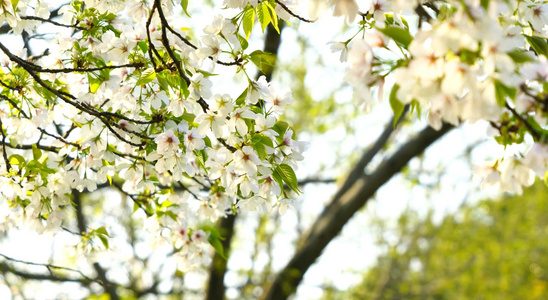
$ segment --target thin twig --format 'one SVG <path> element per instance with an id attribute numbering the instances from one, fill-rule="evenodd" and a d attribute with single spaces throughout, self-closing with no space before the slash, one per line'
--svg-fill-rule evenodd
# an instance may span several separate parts
<path id="1" fill-rule="evenodd" d="M 10 261 L 29 265 L 40 266 L 46 267 L 48 270 L 55 269 L 63 270 L 77 273 L 84 278 L 89 281 L 99 282 L 97 281 L 99 280 L 93 279 L 85 275 L 82 271 L 66 267 L 49 264 L 37 263 L 25 261 L 13 258 L 6 255 L 0 253 L 0 257 L 1 256 Z"/>
<path id="2" fill-rule="evenodd" d="M 536 141 L 540 140 L 541 136 L 541 134 L 534 129 L 530 123 L 524 118 L 513 108 L 506 102 L 505 105 L 505 107 L 511 111 L 513 115 L 525 125 L 533 137 L 535 141 Z"/>
<path id="3" fill-rule="evenodd" d="M 10 165 L 9 161 L 7 154 L 6 147 L 5 139 L 6 141 L 6 136 L 3 129 L 3 124 L 1 118 L 0 119 L 0 133 L 2 136 L 2 144 L 3 156 L 6 166 L 6 171 L 9 172 L 12 168 L 11 163 Z"/>
<path id="4" fill-rule="evenodd" d="M 276 3 L 279 5 L 287 12 L 292 16 L 304 22 L 311 23 L 313 23 L 317 20 L 312 20 L 306 19 L 296 14 L 289 9 L 285 4 L 278 0 L 276 0 Z"/>
<path id="5" fill-rule="evenodd" d="M 85 30 L 86 28 L 76 25 L 79 23 L 73 24 L 64 24 L 48 19 L 46 19 L 34 16 L 21 16 L 20 18 L 24 20 L 35 20 L 43 22 L 45 22 L 53 24 L 57 26 L 69 28 L 73 28 L 81 30 Z"/>
<path id="6" fill-rule="evenodd" d="M 98 67 L 84 68 L 73 68 L 51 69 L 46 69 L 34 64 L 29 64 L 29 67 L 33 69 L 38 72 L 45 73 L 61 73 L 84 72 L 91 72 L 104 70 L 109 69 L 113 69 L 133 67 L 138 68 L 145 66 L 141 61 L 136 63 L 130 63 L 122 65 L 110 65 Z"/>

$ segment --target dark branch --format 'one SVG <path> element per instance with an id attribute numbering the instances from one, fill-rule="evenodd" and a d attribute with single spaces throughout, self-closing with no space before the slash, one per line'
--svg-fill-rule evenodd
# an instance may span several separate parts
<path id="1" fill-rule="evenodd" d="M 95 280 L 89 277 L 84 274 L 79 270 L 74 269 L 66 267 L 49 264 L 38 263 L 30 262 L 12 258 L 1 253 L 0 256 L 8 260 L 13 262 L 22 263 L 27 265 L 40 266 L 47 268 L 51 274 L 51 269 L 55 269 L 67 271 L 77 273 L 85 279 L 77 279 L 61 277 L 53 274 L 49 275 L 36 274 L 24 273 L 29 276 L 36 276 L 36 278 L 29 278 L 30 279 L 44 280 L 63 281 L 91 282 Z M 15 269 L 10 267 L 6 264 L 3 264 L 2 268 L 6 267 L 9 268 L 9 272 L 11 272 L 17 275 L 19 275 L 14 272 L 20 272 Z M 28 277 L 23 276 L 22 277 L 26 278 Z"/>
<path id="2" fill-rule="evenodd" d="M 0 119 L 0 133 L 2 136 L 2 153 L 4 161 L 6 165 L 6 171 L 9 172 L 12 168 L 7 155 L 6 146 L 6 141 L 5 143 L 6 138 L 6 134 L 4 132 L 3 128 L 3 124 L 1 118 Z"/>
<path id="3" fill-rule="evenodd" d="M 524 118 L 513 108 L 507 103 L 505 103 L 505 107 L 510 110 L 515 117 L 522 123 L 526 126 L 528 131 L 530 132 L 536 142 L 540 140 L 542 136 L 528 121 Z"/>
<path id="4" fill-rule="evenodd" d="M 302 17 L 296 14 L 289 9 L 285 4 L 278 0 L 276 0 L 276 3 L 279 5 L 287 12 L 292 16 L 304 22 L 310 23 L 314 23 L 316 21 L 314 20 L 309 20 Z"/>
<path id="5" fill-rule="evenodd" d="M 400 147 L 396 153 L 386 160 L 369 176 L 362 175 L 345 193 L 338 198 L 332 199 L 335 204 L 328 206 L 316 220 L 311 229 L 303 240 L 303 244 L 283 270 L 279 273 L 263 300 L 284 300 L 294 292 L 308 269 L 320 255 L 329 242 L 338 234 L 354 213 L 364 206 L 377 191 L 382 186 L 393 176 L 402 170 L 411 159 L 421 154 L 426 148 L 452 129 L 452 125 L 444 124 L 441 130 L 437 131 L 429 127 L 423 130 L 419 135 Z"/>
<path id="6" fill-rule="evenodd" d="M 46 19 L 34 16 L 21 16 L 21 19 L 26 20 L 33 20 L 50 23 L 60 27 L 73 28 L 80 30 L 85 30 L 86 28 L 79 26 L 76 24 L 64 24 L 54 21 L 50 19 Z"/>
<path id="7" fill-rule="evenodd" d="M 110 296 L 112 300 L 120 300 L 117 291 L 117 286 L 106 278 L 106 271 L 96 261 L 93 266 L 97 274 L 96 281 L 100 281 L 105 290 Z M 74 207 L 76 211 L 77 223 L 78 230 L 82 233 L 87 232 L 87 222 L 83 213 L 83 209 L 81 197 L 81 193 L 76 190 L 72 190 L 73 199 Z"/>

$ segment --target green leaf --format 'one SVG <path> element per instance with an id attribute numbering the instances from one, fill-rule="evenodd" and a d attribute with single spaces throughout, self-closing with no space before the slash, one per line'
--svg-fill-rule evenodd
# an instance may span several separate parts
<path id="1" fill-rule="evenodd" d="M 400 86 L 398 84 L 394 84 L 390 93 L 389 100 L 390 105 L 394 113 L 394 120 L 393 125 L 395 129 L 396 126 L 398 121 L 404 110 L 404 104 L 403 104 L 398 100 L 396 96 L 398 90 Z"/>
<path id="2" fill-rule="evenodd" d="M 34 160 L 37 161 L 39 160 L 42 155 L 42 151 L 39 149 L 38 148 L 36 144 L 33 144 L 32 147 L 32 151 Z"/>
<path id="3" fill-rule="evenodd" d="M 210 138 L 207 136 L 206 135 L 203 139 L 206 146 L 210 148 L 212 148 L 212 144 Z"/>
<path id="4" fill-rule="evenodd" d="M 108 238 L 106 236 L 102 235 L 97 235 L 97 236 L 100 240 L 106 249 L 109 249 L 109 245 Z"/>
<path id="5" fill-rule="evenodd" d="M 89 89 L 91 93 L 96 93 L 100 86 L 103 82 L 103 78 L 99 76 L 100 77 L 95 77 L 91 74 L 93 73 L 88 73 L 88 75 Z"/>
<path id="6" fill-rule="evenodd" d="M 278 17 L 276 13 L 275 8 L 276 4 L 272 5 L 274 4 L 271 2 L 263 2 L 263 5 L 267 6 L 269 14 L 271 19 L 271 23 L 279 35 L 280 33 L 280 32 L 278 24 Z"/>
<path id="7" fill-rule="evenodd" d="M 252 145 L 254 146 L 253 147 L 256 151 L 260 159 L 264 160 L 268 158 L 268 154 L 266 150 L 265 145 L 261 143 L 256 143 Z"/>
<path id="8" fill-rule="evenodd" d="M 409 31 L 400 27 L 394 26 L 387 26 L 389 27 L 382 28 L 378 28 L 379 32 L 380 31 L 387 36 L 391 38 L 399 45 L 407 49 L 413 38 L 409 32 Z"/>
<path id="9" fill-rule="evenodd" d="M 495 87 L 495 94 L 497 102 L 501 107 L 505 106 L 506 102 L 506 97 L 510 97 L 513 101 L 515 98 L 517 93 L 517 89 L 512 87 L 509 87 L 504 84 L 500 81 L 496 80 L 494 83 Z"/>
<path id="10" fill-rule="evenodd" d="M 105 227 L 103 226 L 100 227 L 95 230 L 95 231 L 97 234 L 102 235 L 109 237 L 110 237 Z"/>
<path id="11" fill-rule="evenodd" d="M 246 39 L 247 38 L 245 38 L 239 34 L 237 36 L 241 45 L 242 49 L 242 50 L 246 50 L 247 49 L 249 44 L 248 43 Z"/>
<path id="12" fill-rule="evenodd" d="M 260 71 L 264 73 L 268 73 L 273 67 L 276 60 L 276 55 L 270 53 L 264 52 L 260 50 L 255 50 L 257 51 L 252 52 L 249 56 L 252 62 L 258 67 Z"/>
<path id="13" fill-rule="evenodd" d="M 208 241 L 218 254 L 225 259 L 227 259 L 226 255 L 225 257 L 223 246 L 220 237 L 210 234 L 208 237 Z"/>
<path id="14" fill-rule="evenodd" d="M 531 62 L 535 60 L 533 56 L 532 57 L 531 52 L 526 51 L 519 49 L 515 49 L 507 53 L 512 59 L 515 63 L 522 63 Z"/>
<path id="15" fill-rule="evenodd" d="M 289 125 L 287 122 L 283 121 L 279 121 L 271 128 L 278 133 L 278 136 L 276 138 L 279 143 L 283 142 L 283 137 L 285 133 L 289 127 Z"/>
<path id="16" fill-rule="evenodd" d="M 109 243 L 108 239 L 109 235 L 105 227 L 103 226 L 94 230 L 95 235 L 98 237 L 106 249 L 109 249 Z"/>
<path id="17" fill-rule="evenodd" d="M 156 77 L 161 89 L 167 92 L 169 89 L 170 83 L 166 76 L 169 75 L 165 72 L 163 71 L 159 73 L 157 73 L 157 77 Z"/>
<path id="18" fill-rule="evenodd" d="M 546 39 L 534 36 L 532 36 L 524 35 L 524 36 L 533 49 L 537 54 L 541 54 L 547 57 L 548 57 L 548 44 L 546 41 Z"/>
<path id="19" fill-rule="evenodd" d="M 259 133 L 254 135 L 251 140 L 253 144 L 260 143 L 261 143 L 270 147 L 273 147 L 273 143 L 271 139 L 267 136 Z"/>
<path id="20" fill-rule="evenodd" d="M 137 43 L 138 47 L 140 48 L 143 54 L 146 54 L 148 50 L 148 43 L 145 41 L 140 41 L 138 42 Z"/>
<path id="21" fill-rule="evenodd" d="M 217 229 L 210 225 L 206 224 L 199 227 L 199 228 L 206 232 L 208 232 L 208 241 L 216 251 L 218 253 L 224 258 L 227 259 L 224 253 L 224 250 L 221 241 L 225 239 L 222 237 Z"/>
<path id="22" fill-rule="evenodd" d="M 262 28 L 263 34 L 268 24 L 272 21 L 269 10 L 267 5 L 263 4 L 262 4 L 257 7 L 258 20 L 259 19 Z"/>
<path id="23" fill-rule="evenodd" d="M 141 73 L 140 77 L 135 84 L 137 86 L 141 86 L 151 82 L 152 80 L 156 78 L 156 74 L 153 68 L 149 68 L 147 69 Z"/>
<path id="24" fill-rule="evenodd" d="M 298 194 L 302 192 L 298 189 L 298 183 L 297 178 L 294 171 L 289 165 L 285 164 L 281 164 L 274 170 L 277 171 L 286 185 Z"/>
<path id="25" fill-rule="evenodd" d="M 183 119 L 189 123 L 193 123 L 195 119 L 195 115 L 190 113 L 185 112 L 182 117 L 183 117 Z"/>
<path id="26" fill-rule="evenodd" d="M 247 96 L 248 89 L 246 88 L 237 98 L 235 101 L 236 105 L 241 106 L 245 104 L 245 100 Z"/>
<path id="27" fill-rule="evenodd" d="M 26 161 L 25 161 L 24 157 L 18 154 L 12 154 L 8 159 L 10 164 L 13 165 L 18 165 L 23 166 L 21 165 L 26 165 Z"/>
<path id="28" fill-rule="evenodd" d="M 196 157 L 196 164 L 204 170 L 206 170 L 205 163 L 205 162 L 207 159 L 205 152 L 205 150 L 194 150 L 194 153 Z"/>
<path id="29" fill-rule="evenodd" d="M 11 0 L 11 3 L 14 10 L 16 10 L 17 6 L 19 2 L 19 0 Z"/>
<path id="30" fill-rule="evenodd" d="M 212 76 L 216 76 L 220 74 L 217 74 L 209 72 L 202 70 L 196 70 L 199 72 L 203 74 L 205 78 Z"/>
<path id="31" fill-rule="evenodd" d="M 181 6 L 185 14 L 189 17 L 190 17 L 190 16 L 187 10 L 188 6 L 188 0 L 181 0 Z"/>
<path id="32" fill-rule="evenodd" d="M 278 171 L 275 169 L 272 174 L 272 178 L 277 182 L 281 189 L 282 188 L 283 190 L 283 186 L 284 186 L 282 178 Z"/>
<path id="33" fill-rule="evenodd" d="M 415 99 L 413 99 L 410 103 L 411 110 L 410 115 L 413 115 L 414 112 L 416 112 L 416 114 L 420 121 L 421 117 L 421 107 L 419 101 Z"/>
<path id="34" fill-rule="evenodd" d="M 190 96 L 189 95 L 189 91 L 187 82 L 182 78 L 178 77 L 177 77 L 179 80 L 179 85 L 183 92 L 183 95 L 186 97 Z"/>
<path id="35" fill-rule="evenodd" d="M 246 35 L 246 40 L 250 38 L 249 37 L 252 31 L 254 25 L 255 17 L 255 9 L 252 7 L 247 7 L 244 13 L 242 21 L 243 23 L 243 28 L 244 32 Z"/>

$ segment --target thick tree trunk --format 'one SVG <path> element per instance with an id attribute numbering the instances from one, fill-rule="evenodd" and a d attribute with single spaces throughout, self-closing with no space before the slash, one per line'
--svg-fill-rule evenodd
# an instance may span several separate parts
<path id="1" fill-rule="evenodd" d="M 311 229 L 293 257 L 283 270 L 279 273 L 263 300 L 283 300 L 295 292 L 305 273 L 308 269 L 320 255 L 329 242 L 338 234 L 354 213 L 364 206 L 367 202 L 377 191 L 383 185 L 394 175 L 400 172 L 405 165 L 414 157 L 418 156 L 429 146 L 454 127 L 445 123 L 441 130 L 437 131 L 429 127 L 425 129 L 414 138 L 405 144 L 390 158 L 382 163 L 372 174 L 365 176 L 363 169 L 355 182 L 342 193 L 337 193 L 333 201 L 316 220 Z"/>

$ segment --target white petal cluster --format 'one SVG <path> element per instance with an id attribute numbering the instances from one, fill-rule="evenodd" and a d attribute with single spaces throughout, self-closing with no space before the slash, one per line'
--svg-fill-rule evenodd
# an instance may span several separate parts
<path id="1" fill-rule="evenodd" d="M 10 202 L 11 211 L 5 218 L 18 220 L 7 224 L 24 224 L 38 232 L 55 231 L 67 224 L 74 191 L 90 192 L 110 186 L 123 193 L 139 212 L 148 216 L 145 227 L 155 236 L 155 244 L 174 244 L 182 268 L 191 269 L 208 263 L 211 248 L 208 244 L 209 231 L 198 226 L 206 220 L 214 221 L 231 211 L 246 207 L 270 212 L 276 203 L 289 203 L 289 193 L 281 187 L 293 178 L 287 174 L 297 168 L 295 161 L 302 159 L 303 148 L 294 140 L 291 126 L 277 119 L 293 101 L 290 90 L 271 85 L 263 77 L 239 88 L 243 96 L 220 93 L 214 71 L 218 63 L 233 71 L 230 76 L 243 76 L 251 52 L 248 43 L 241 38 L 241 14 L 228 16 L 215 15 L 210 24 L 195 32 L 177 22 L 190 22 L 179 17 L 180 1 L 161 1 L 161 7 L 154 6 L 151 0 L 94 0 L 83 3 L 75 1 L 58 9 L 61 17 L 48 25 L 63 32 L 53 36 L 50 50 L 38 58 L 28 58 L 29 64 L 37 64 L 31 69 L 24 69 L 11 54 L 27 61 L 24 49 L 10 49 L 2 53 L 0 59 L 3 98 L 0 102 L 0 119 L 8 148 L 0 159 L 0 199 Z M 47 21 L 51 8 L 48 1 L 0 1 L 0 23 L 7 22 L 14 33 L 34 32 Z M 257 1 L 224 1 L 228 7 L 243 9 L 264 4 Z M 40 81 L 35 82 L 28 72 L 38 72 Z M 78 246 L 82 250 L 96 249 L 88 243 Z M 274 7 L 286 20 L 289 12 Z M 98 234 L 91 231 L 83 234 L 86 240 Z M 297 3 L 282 1 L 289 7 Z"/>
<path id="2" fill-rule="evenodd" d="M 434 129 L 441 129 L 444 123 L 458 125 L 463 122 L 489 121 L 498 133 L 496 139 L 503 146 L 523 143 L 525 134 L 532 136 L 534 141 L 530 151 L 521 155 L 501 159 L 493 166 L 478 169 L 485 177 L 485 184 L 510 192 L 521 192 L 521 186 L 531 185 L 536 175 L 543 178 L 547 167 L 545 151 L 547 122 L 546 97 L 547 63 L 546 38 L 548 34 L 548 5 L 543 1 L 449 1 L 436 3 L 433 11 L 425 1 L 373 0 L 363 4 L 360 8 L 362 18 L 355 36 L 344 42 L 332 42 L 332 52 L 341 52 L 340 60 L 348 65 L 345 79 L 354 89 L 356 105 L 368 108 L 374 105 L 373 97 L 375 93 L 380 101 L 383 97 L 383 86 L 387 81 L 394 82 L 390 96 L 390 105 L 411 105 L 427 112 L 427 121 Z M 357 2 L 353 1 L 334 0 L 323 6 L 332 6 L 336 15 L 345 15 L 350 22 L 354 19 L 358 11 Z M 418 25 L 412 25 L 410 19 L 419 17 Z"/>

